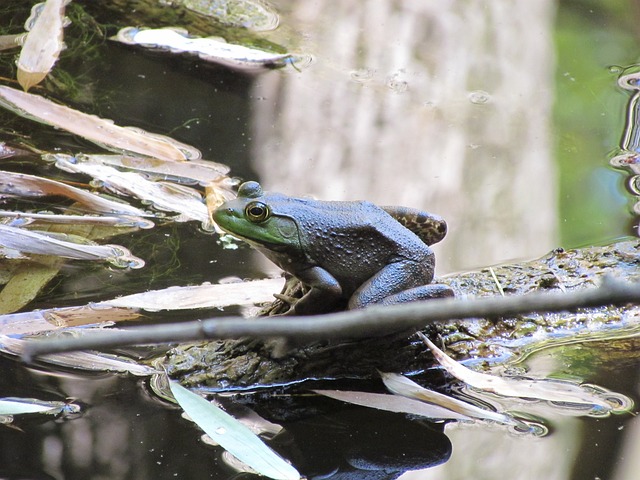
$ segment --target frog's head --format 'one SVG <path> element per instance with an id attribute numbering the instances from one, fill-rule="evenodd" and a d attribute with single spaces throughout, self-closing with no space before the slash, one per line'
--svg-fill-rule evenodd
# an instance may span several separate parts
<path id="1" fill-rule="evenodd" d="M 213 212 L 213 219 L 224 231 L 242 239 L 255 246 L 277 251 L 290 248 L 301 250 L 297 224 L 294 219 L 279 212 L 278 207 L 289 198 L 280 194 L 273 194 L 265 193 L 257 182 L 251 181 L 242 184 L 239 188 L 237 198 L 224 203 Z"/>

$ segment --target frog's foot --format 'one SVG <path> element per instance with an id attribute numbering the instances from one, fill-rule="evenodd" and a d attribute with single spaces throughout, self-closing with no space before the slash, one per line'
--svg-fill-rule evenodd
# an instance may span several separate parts
<path id="1" fill-rule="evenodd" d="M 295 315 L 295 305 L 300 299 L 295 297 L 280 293 L 274 293 L 273 295 L 275 298 L 283 303 L 285 308 L 288 307 L 285 311 L 279 311 L 282 309 L 278 309 L 278 312 L 271 315 L 279 315 L 277 316 L 286 315 Z"/>
<path id="2" fill-rule="evenodd" d="M 386 297 L 377 304 L 384 305 L 389 305 L 434 299 L 437 298 L 449 298 L 455 296 L 454 292 L 448 285 L 440 284 L 431 284 L 427 285 L 415 287 Z"/>

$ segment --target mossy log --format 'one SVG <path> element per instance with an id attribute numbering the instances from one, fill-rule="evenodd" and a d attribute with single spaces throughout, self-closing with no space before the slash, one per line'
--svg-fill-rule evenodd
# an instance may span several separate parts
<path id="1" fill-rule="evenodd" d="M 295 383 L 309 379 L 368 378 L 376 375 L 376 369 L 401 372 L 414 372 L 430 367 L 433 361 L 425 346 L 410 332 L 356 341 L 328 342 L 320 340 L 308 345 L 288 345 L 285 354 L 274 355 L 276 351 L 282 352 L 282 344 L 254 339 L 223 340 L 178 346 L 159 361 L 172 377 L 189 386 L 205 386 L 215 389 L 230 389 Z M 449 354 L 459 359 L 479 358 L 487 360 L 510 358 L 513 354 L 513 347 L 530 347 L 559 338 L 564 341 L 622 335 L 640 324 L 637 305 L 545 314 L 533 313 L 496 321 L 479 318 L 461 321 L 456 320 L 426 327 L 424 332 L 434 338 L 438 336 Z M 597 286 L 605 275 L 634 282 L 640 281 L 640 240 L 630 240 L 609 245 L 571 250 L 558 249 L 537 260 L 491 267 L 438 279 L 452 287 L 459 299 L 505 295 L 524 295 L 536 291 L 569 291 Z"/>

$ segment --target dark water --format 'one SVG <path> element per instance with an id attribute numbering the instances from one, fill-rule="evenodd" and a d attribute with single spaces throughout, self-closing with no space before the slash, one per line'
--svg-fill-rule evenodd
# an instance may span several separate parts
<path id="1" fill-rule="evenodd" d="M 568 415 L 546 405 L 536 413 L 549 429 L 547 436 L 522 435 L 494 425 L 438 425 L 398 415 L 345 406 L 329 400 L 299 398 L 307 389 L 267 391 L 235 399 L 256 408 L 261 414 L 286 426 L 286 431 L 272 440 L 272 445 L 309 477 L 392 478 L 412 469 L 406 478 L 632 479 L 637 475 L 640 425 L 634 413 L 595 418 Z M 20 419 L 14 425 L 0 426 L 0 477 L 15 479 L 111 479 L 230 478 L 238 474 L 221 459 L 221 450 L 201 443 L 199 430 L 180 416 L 180 412 L 151 393 L 146 379 L 107 374 L 81 375 L 73 372 L 27 368 L 10 358 L 1 358 L 0 395 L 56 400 L 75 399 L 84 407 L 82 415 L 55 419 L 39 417 Z M 557 219 L 559 234 L 549 240 L 569 247 L 595 243 L 635 233 L 634 197 L 625 190 L 629 170 L 611 170 L 607 160 L 618 151 L 630 94 L 614 87 L 618 70 L 611 71 L 611 65 L 628 66 L 638 58 L 636 25 L 615 5 L 584 7 L 561 1 L 554 25 L 556 65 L 553 142 L 553 163 L 560 172 Z M 124 125 L 133 125 L 173 137 L 201 149 L 204 158 L 231 165 L 233 177 L 259 180 L 266 168 L 255 163 L 262 145 L 256 144 L 256 102 L 271 102 L 276 113 L 285 107 L 272 98 L 256 98 L 256 89 L 275 76 L 297 75 L 289 71 L 246 74 L 186 58 L 146 52 L 110 42 L 99 42 L 82 62 L 69 51 L 57 66 L 78 80 L 73 89 L 50 87 L 61 101 Z M 226 250 L 193 223 L 159 226 L 155 229 L 114 238 L 148 263 L 143 270 L 127 271 L 69 261 L 57 278 L 27 309 L 76 305 L 152 289 L 214 281 L 227 276 L 260 277 L 263 266 L 248 249 Z M 533 376 L 559 376 L 595 384 L 637 400 L 639 394 L 638 357 L 629 347 L 610 353 L 619 342 L 608 341 L 540 351 L 518 366 Z M 90 147 L 87 142 L 1 111 L 0 141 L 15 141 L 25 134 L 39 149 L 78 152 Z M 5 169 L 44 175 L 61 175 L 50 167 L 37 163 L 6 161 Z M 0 14 L 0 21 L 15 31 L 24 18 L 25 8 L 17 2 Z M 11 84 L 13 55 L 9 53 L 2 63 L 2 84 Z M 155 315 L 156 320 L 177 319 L 175 315 Z M 331 16 L 324 12 L 321 21 L 330 23 Z"/>

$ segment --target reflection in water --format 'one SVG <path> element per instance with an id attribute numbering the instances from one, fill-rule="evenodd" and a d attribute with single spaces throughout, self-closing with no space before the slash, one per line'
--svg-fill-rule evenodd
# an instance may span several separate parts
<path id="1" fill-rule="evenodd" d="M 632 66 L 623 71 L 618 80 L 618 84 L 621 88 L 633 92 L 627 103 L 626 122 L 620 145 L 620 151 L 610 162 L 612 166 L 630 170 L 632 173 L 627 180 L 627 186 L 629 191 L 637 197 L 640 197 L 640 74 L 638 66 Z M 640 201 L 637 201 L 633 208 L 635 214 L 640 216 Z"/>

